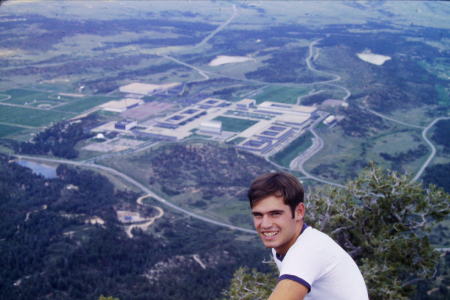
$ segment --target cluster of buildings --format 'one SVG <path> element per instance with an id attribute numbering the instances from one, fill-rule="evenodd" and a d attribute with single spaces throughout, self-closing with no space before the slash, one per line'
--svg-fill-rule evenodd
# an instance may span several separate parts
<path id="1" fill-rule="evenodd" d="M 94 130 L 98 132 L 113 130 L 124 133 L 129 132 L 136 136 L 147 138 L 155 138 L 174 141 L 181 140 L 195 133 L 209 136 L 216 139 L 224 141 L 237 139 L 235 144 L 237 148 L 261 155 L 269 155 L 277 152 L 303 133 L 315 120 L 326 117 L 322 112 L 318 114 L 316 106 L 305 106 L 266 101 L 258 104 L 254 99 L 244 99 L 238 102 L 234 102 L 213 98 L 206 98 L 194 104 L 159 118 L 155 118 L 141 122 L 128 118 L 103 125 Z M 112 101 L 102 105 L 102 109 L 119 112 L 124 112 L 131 109 L 137 109 L 144 103 L 142 99 L 143 95 L 165 92 L 173 88 L 180 87 L 177 83 L 162 85 L 146 85 L 134 83 L 121 87 L 120 91 L 126 93 L 126 98 L 118 101 Z M 251 120 L 250 125 L 239 132 L 229 132 L 220 119 L 230 121 Z M 333 119 L 328 116 L 327 122 Z"/>

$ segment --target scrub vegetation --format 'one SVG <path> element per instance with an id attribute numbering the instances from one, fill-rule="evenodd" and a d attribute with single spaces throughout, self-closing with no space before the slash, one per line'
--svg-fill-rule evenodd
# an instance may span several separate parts
<path id="1" fill-rule="evenodd" d="M 450 195 L 434 187 L 424 187 L 418 183 L 411 183 L 410 178 L 391 171 L 385 171 L 373 165 L 367 168 L 354 180 L 348 182 L 345 189 L 339 188 L 317 189 L 309 191 L 306 222 L 316 228 L 331 235 L 355 260 L 363 273 L 369 292 L 369 299 L 421 299 L 420 296 L 425 293 L 439 297 L 439 291 L 448 292 L 448 271 L 449 255 L 440 255 L 434 248 L 428 236 L 432 228 L 447 217 L 450 212 Z M 267 297 L 274 285 L 275 274 L 270 275 L 239 268 L 235 273 L 227 294 L 231 295 L 230 299 L 254 299 L 255 295 Z"/>

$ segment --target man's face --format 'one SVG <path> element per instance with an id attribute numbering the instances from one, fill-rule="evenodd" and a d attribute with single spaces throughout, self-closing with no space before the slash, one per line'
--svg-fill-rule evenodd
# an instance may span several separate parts
<path id="1" fill-rule="evenodd" d="M 296 207 L 294 219 L 290 207 L 285 204 L 282 197 L 269 196 L 256 202 L 253 206 L 252 210 L 254 225 L 264 245 L 269 248 L 274 248 L 278 254 L 285 255 L 287 251 L 294 243 L 300 233 L 303 223 L 303 218 L 305 210 L 303 202 Z"/>

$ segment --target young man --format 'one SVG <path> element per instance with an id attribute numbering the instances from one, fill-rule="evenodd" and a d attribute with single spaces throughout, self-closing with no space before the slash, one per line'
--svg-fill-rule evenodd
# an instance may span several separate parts
<path id="1" fill-rule="evenodd" d="M 248 194 L 255 227 L 264 245 L 272 250 L 275 261 L 280 272 L 279 281 L 268 300 L 299 300 L 304 299 L 313 300 L 364 300 L 368 299 L 367 289 L 362 275 L 353 259 L 335 242 L 327 235 L 309 226 L 304 223 L 305 207 L 303 202 L 304 192 L 302 185 L 293 175 L 281 172 L 264 174 L 255 179 L 251 185 Z"/>

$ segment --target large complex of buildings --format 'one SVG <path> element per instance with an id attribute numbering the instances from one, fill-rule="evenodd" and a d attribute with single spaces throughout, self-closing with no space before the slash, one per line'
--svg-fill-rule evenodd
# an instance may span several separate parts
<path id="1" fill-rule="evenodd" d="M 143 123 L 124 117 L 124 120 L 104 125 L 94 130 L 98 132 L 113 130 L 121 132 L 132 131 L 133 135 L 138 136 L 170 140 L 174 141 L 183 139 L 197 132 L 203 135 L 208 135 L 223 140 L 238 139 L 237 148 L 263 155 L 269 155 L 277 152 L 303 133 L 319 115 L 316 107 L 281 103 L 268 101 L 258 104 L 252 99 L 244 99 L 235 103 L 220 99 L 212 98 L 206 98 L 194 104 L 160 118 Z M 226 132 L 217 117 L 222 117 L 253 121 L 253 125 L 238 132 Z M 130 94 L 148 94 L 157 91 L 161 86 L 137 84 L 131 84 L 120 88 L 124 92 Z M 110 110 L 114 109 L 122 111 L 140 104 L 139 99 L 126 98 L 119 103 L 110 103 L 104 107 Z M 177 85 L 170 84 L 162 87 L 169 88 Z"/>

